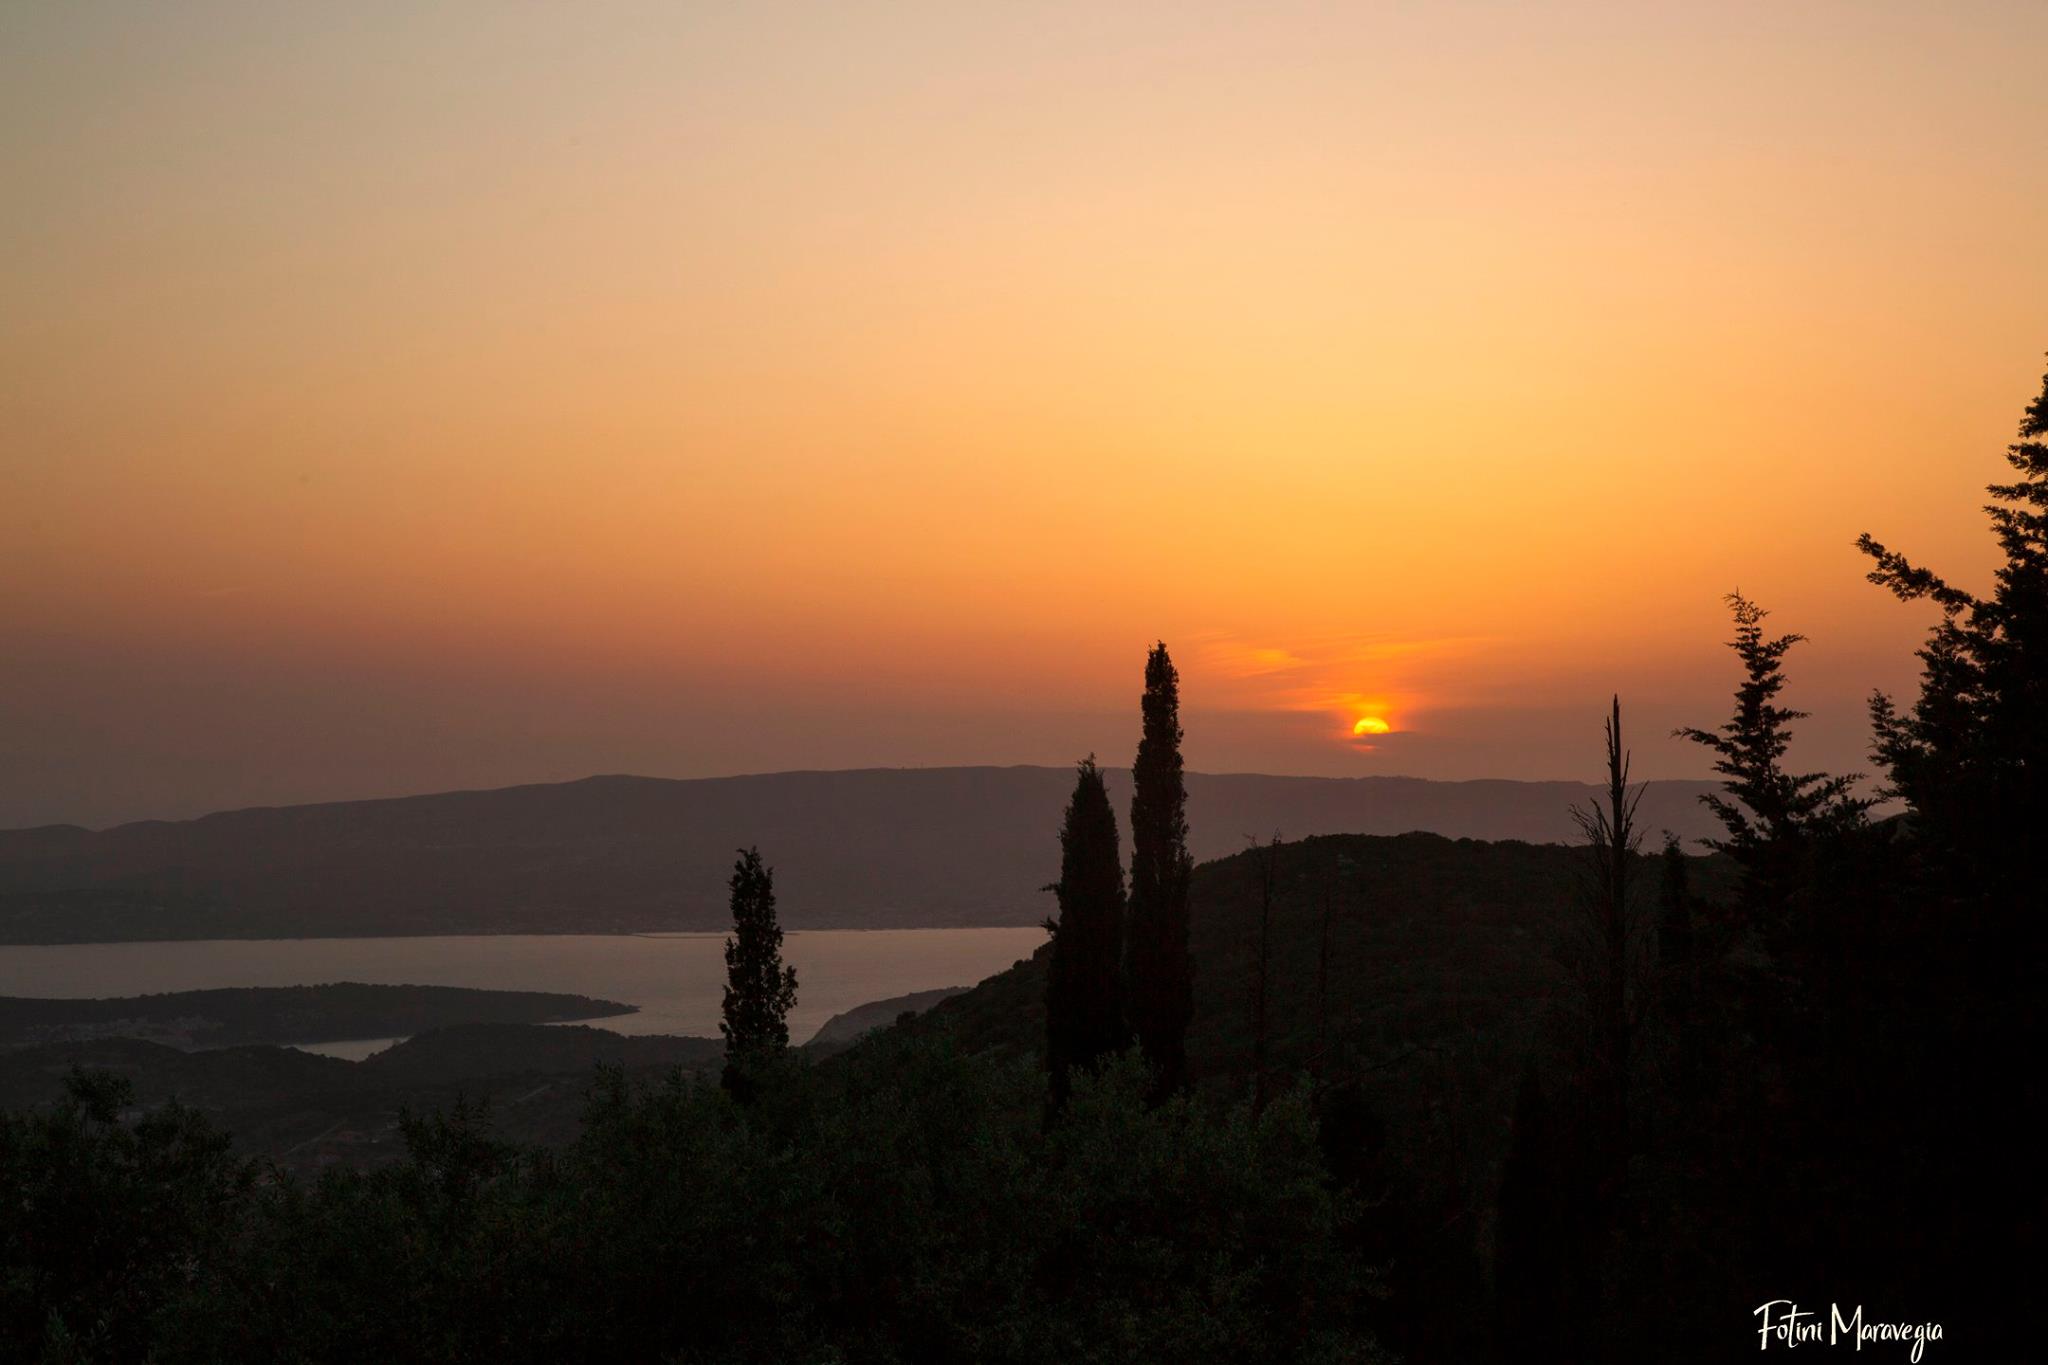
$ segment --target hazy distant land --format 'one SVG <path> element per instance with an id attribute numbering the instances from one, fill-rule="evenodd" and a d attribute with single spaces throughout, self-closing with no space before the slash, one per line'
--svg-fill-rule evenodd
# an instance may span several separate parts
<path id="1" fill-rule="evenodd" d="M 775 869 L 781 917 L 788 929 L 1035 925 L 1050 909 L 1042 888 L 1057 875 L 1056 825 L 1073 777 L 1067 768 L 984 767 L 807 772 L 697 780 L 614 777 L 486 791 L 227 812 L 184 822 L 141 822 L 96 832 L 69 825 L 0 832 L 0 942 L 22 944 L 167 939 L 724 930 L 728 922 L 725 877 L 736 847 L 758 843 Z M 1193 854 L 1200 860 L 1237 852 L 1248 835 L 1389 834 L 1424 831 L 1456 838 L 1561 843 L 1577 838 L 1568 811 L 1594 794 L 1578 783 L 1188 774 Z M 1717 829 L 1697 799 L 1710 783 L 1650 782 L 1643 804 L 1643 825 L 1694 839 Z M 1113 800 L 1128 803 L 1128 772 L 1110 771 Z"/>

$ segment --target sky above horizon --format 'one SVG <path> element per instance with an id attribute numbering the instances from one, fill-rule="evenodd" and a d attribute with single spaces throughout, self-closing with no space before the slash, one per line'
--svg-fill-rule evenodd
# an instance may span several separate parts
<path id="1" fill-rule="evenodd" d="M 8 5 L 0 32 L 0 826 L 184 816 L 219 808 L 636 772 L 677 777 L 799 768 L 1130 760 L 1144 650 L 1164 638 L 1182 670 L 1189 765 L 1210 771 L 1593 778 L 1607 695 L 1622 694 L 1641 777 L 1707 775 L 1672 727 L 1721 721 L 1735 680 L 1722 594 L 1739 587 L 1811 640 L 1789 658 L 1806 764 L 1866 768 L 1865 695 L 1910 689 L 1925 614 L 1867 584 L 1852 541 L 1865 530 L 1975 586 L 1993 563 L 1981 506 L 2048 349 L 2048 7 L 2035 3 L 1643 4 L 1544 4 Z"/>

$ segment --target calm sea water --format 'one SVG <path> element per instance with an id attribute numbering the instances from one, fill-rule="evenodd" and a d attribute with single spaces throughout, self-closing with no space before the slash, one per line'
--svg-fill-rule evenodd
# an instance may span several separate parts
<path id="1" fill-rule="evenodd" d="M 113 997 L 209 988 L 300 985 L 344 981 L 566 992 L 638 1005 L 639 1013 L 590 1022 L 623 1033 L 717 1036 L 725 970 L 722 934 L 653 934 L 643 935 L 478 936 L 165 942 L 0 947 L 0 996 Z M 1046 939 L 1042 928 L 792 931 L 785 938 L 784 957 L 798 971 L 799 993 L 790 1017 L 792 1042 L 806 1041 L 830 1016 L 862 1004 L 921 990 L 977 983 L 1029 955 Z M 364 1039 L 312 1045 L 310 1050 L 359 1059 L 396 1039 Z"/>

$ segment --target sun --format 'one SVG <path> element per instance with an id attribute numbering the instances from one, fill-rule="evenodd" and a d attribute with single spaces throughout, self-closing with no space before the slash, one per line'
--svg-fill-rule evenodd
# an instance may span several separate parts
<path id="1" fill-rule="evenodd" d="M 1352 728 L 1353 736 L 1383 735 L 1391 732 L 1391 726 L 1386 720 L 1375 716 L 1368 716 L 1359 719 Z"/>

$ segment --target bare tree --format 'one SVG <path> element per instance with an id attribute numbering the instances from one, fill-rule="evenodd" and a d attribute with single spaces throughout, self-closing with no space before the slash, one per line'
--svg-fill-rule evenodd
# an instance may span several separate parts
<path id="1" fill-rule="evenodd" d="M 1642 912 L 1633 895 L 1632 860 L 1639 854 L 1642 836 L 1636 819 L 1643 788 L 1629 786 L 1630 757 L 1623 745 L 1618 695 L 1605 724 L 1607 788 L 1596 801 L 1573 809 L 1573 817 L 1586 838 L 1588 851 L 1577 966 L 1585 993 L 1591 1040 L 1592 1079 L 1617 1153 L 1625 1150 L 1629 1129 L 1629 1076 L 1632 1050 L 1646 996 L 1639 987 L 1647 967 L 1648 935 Z"/>

